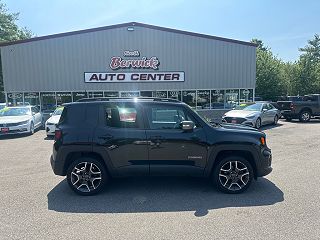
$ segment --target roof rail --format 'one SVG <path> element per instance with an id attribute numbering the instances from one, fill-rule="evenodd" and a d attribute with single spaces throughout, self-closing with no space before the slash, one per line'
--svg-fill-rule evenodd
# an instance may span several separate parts
<path id="1" fill-rule="evenodd" d="M 79 102 L 88 102 L 103 101 L 120 100 L 131 100 L 135 99 L 139 101 L 142 100 L 148 101 L 163 102 L 181 102 L 181 101 L 174 99 L 166 98 L 162 98 L 144 97 L 108 97 L 101 97 L 97 98 L 83 98 L 76 101 Z"/>

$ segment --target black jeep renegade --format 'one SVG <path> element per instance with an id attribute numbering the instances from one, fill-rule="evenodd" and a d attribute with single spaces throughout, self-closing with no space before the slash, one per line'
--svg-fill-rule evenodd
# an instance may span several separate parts
<path id="1" fill-rule="evenodd" d="M 169 99 L 147 98 L 123 99 L 102 98 L 98 99 L 83 99 L 75 103 L 66 104 L 56 130 L 51 163 L 55 175 L 67 176 L 67 181 L 73 191 L 82 195 L 90 195 L 99 193 L 112 177 L 137 176 L 170 176 L 174 175 L 207 177 L 211 179 L 218 189 L 227 193 L 240 193 L 248 188 L 253 179 L 267 175 L 272 171 L 271 164 L 272 157 L 271 151 L 266 144 L 266 135 L 258 130 L 249 127 L 224 124 L 211 124 L 201 117 L 187 105 L 181 102 Z"/>

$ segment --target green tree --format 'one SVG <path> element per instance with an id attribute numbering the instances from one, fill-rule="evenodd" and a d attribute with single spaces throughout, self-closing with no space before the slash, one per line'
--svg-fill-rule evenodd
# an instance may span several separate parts
<path id="1" fill-rule="evenodd" d="M 309 40 L 307 45 L 303 48 L 298 49 L 303 53 L 300 56 L 298 63 L 297 61 L 299 71 L 298 72 L 298 76 L 295 83 L 295 92 L 301 95 L 312 93 L 320 93 L 320 54 L 320 38 L 318 34 L 315 34 L 313 39 Z"/>
<path id="2" fill-rule="evenodd" d="M 286 87 L 286 82 L 281 78 L 284 73 L 281 69 L 283 68 L 283 63 L 278 59 L 274 56 L 269 48 L 265 46 L 261 40 L 254 39 L 250 42 L 253 42 L 257 44 L 256 65 L 256 95 L 261 97 L 266 100 L 277 100 L 277 96 L 285 95 L 287 94 Z"/>
<path id="3" fill-rule="evenodd" d="M 2 3 L 1 4 L 1 0 L 0 1 L 0 43 L 18 40 L 25 39 L 32 37 L 33 35 L 31 31 L 25 28 L 21 28 L 15 23 L 18 19 L 19 15 L 19 13 L 11 13 L 6 9 L 6 5 Z M 1 61 L 1 52 L 0 54 L 0 92 L 3 91 L 3 79 Z M 2 97 L 0 93 L 0 101 L 3 101 L 3 95 Z"/>

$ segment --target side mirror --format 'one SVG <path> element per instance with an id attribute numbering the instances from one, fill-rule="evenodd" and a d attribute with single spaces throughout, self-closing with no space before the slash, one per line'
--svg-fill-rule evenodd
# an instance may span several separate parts
<path id="1" fill-rule="evenodd" d="M 187 131 L 192 131 L 194 128 L 195 124 L 191 121 L 183 121 L 182 120 L 181 125 L 182 130 Z"/>
<path id="2" fill-rule="evenodd" d="M 52 113 L 48 114 L 51 116 L 54 114 Z"/>
<path id="3" fill-rule="evenodd" d="M 263 109 L 262 112 L 264 112 L 268 111 L 268 109 Z"/>

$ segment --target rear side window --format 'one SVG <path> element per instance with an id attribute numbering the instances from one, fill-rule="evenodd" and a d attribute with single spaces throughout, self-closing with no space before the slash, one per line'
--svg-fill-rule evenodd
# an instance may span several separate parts
<path id="1" fill-rule="evenodd" d="M 110 127 L 121 128 L 142 128 L 143 126 L 142 116 L 142 112 L 136 105 L 128 103 L 110 103 L 106 104 L 104 109 L 105 113 L 105 121 L 106 125 Z"/>
<path id="2" fill-rule="evenodd" d="M 85 124 L 85 105 L 81 104 L 73 104 L 75 105 L 71 105 L 64 107 L 64 109 L 60 118 L 59 123 L 77 124 L 78 125 Z"/>
<path id="3" fill-rule="evenodd" d="M 200 127 L 199 126 L 195 120 L 187 113 L 182 109 L 184 108 L 173 106 L 153 106 L 147 109 L 148 122 L 149 122 L 150 129 L 180 129 L 180 125 L 182 121 L 190 121 L 194 122 L 196 127 Z"/>

